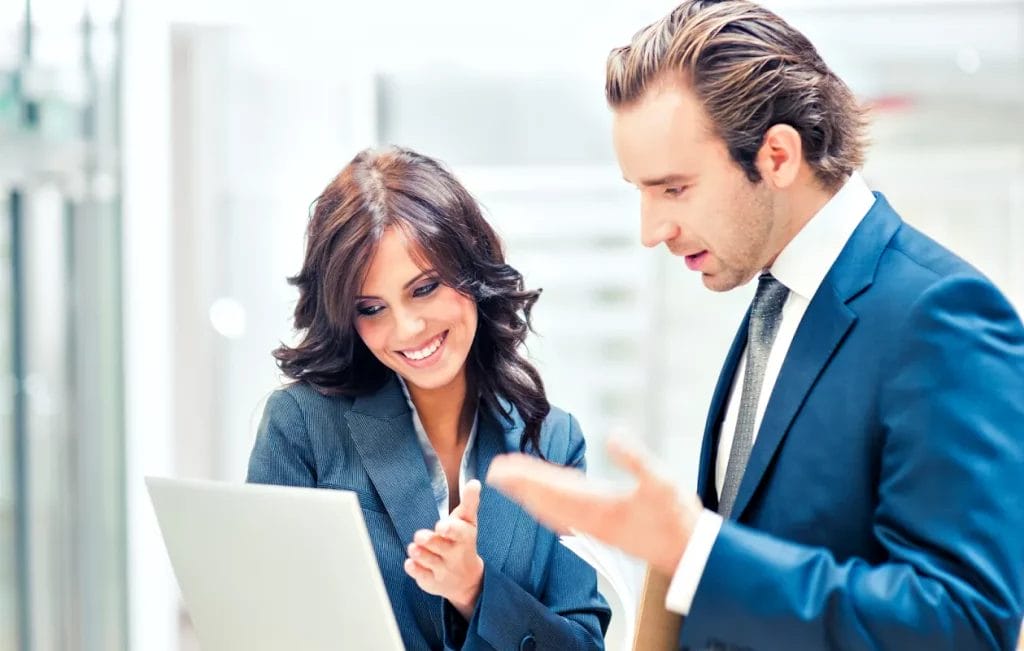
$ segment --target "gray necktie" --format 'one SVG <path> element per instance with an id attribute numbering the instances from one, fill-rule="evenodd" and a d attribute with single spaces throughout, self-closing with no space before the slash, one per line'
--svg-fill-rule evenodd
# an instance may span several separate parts
<path id="1" fill-rule="evenodd" d="M 770 350 L 776 336 L 783 306 L 788 294 L 788 289 L 769 274 L 762 274 L 750 310 L 747 344 L 747 356 L 739 411 L 722 491 L 719 501 L 719 513 L 726 518 L 730 515 L 738 492 L 739 486 L 751 452 L 757 408 Z"/>

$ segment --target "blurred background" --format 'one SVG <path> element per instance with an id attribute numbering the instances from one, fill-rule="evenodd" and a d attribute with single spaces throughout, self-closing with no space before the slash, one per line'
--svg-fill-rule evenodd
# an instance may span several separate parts
<path id="1" fill-rule="evenodd" d="M 300 268 L 307 208 L 322 188 L 359 149 L 396 142 L 445 160 L 482 203 L 530 286 L 543 287 L 529 352 L 542 370 L 552 402 L 576 414 L 589 438 L 591 474 L 614 478 L 602 448 L 610 432 L 638 439 L 657 454 L 682 487 L 693 488 L 705 411 L 722 360 L 753 289 L 714 295 L 663 250 L 646 251 L 638 243 L 638 201 L 615 165 L 602 86 L 606 52 L 673 8 L 672 0 L 472 2 L 468 0 L 350 2 L 211 0 L 0 0 L 0 650 L 180 650 L 195 645 L 141 479 L 148 474 L 242 480 L 263 398 L 281 382 L 269 351 L 291 337 L 290 314 L 296 295 L 284 280 Z M 765 3 L 805 31 L 873 112 L 872 141 L 865 177 L 912 223 L 957 251 L 992 277 L 1019 308 L 1024 305 L 1024 84 L 1024 0 L 779 0 Z"/>

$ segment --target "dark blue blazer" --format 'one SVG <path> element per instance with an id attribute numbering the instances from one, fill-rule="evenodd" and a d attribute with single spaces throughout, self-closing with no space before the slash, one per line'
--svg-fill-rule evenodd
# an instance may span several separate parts
<path id="1" fill-rule="evenodd" d="M 489 487 L 483 486 L 478 515 L 478 551 L 485 565 L 482 589 L 475 611 L 468 623 L 442 598 L 423 592 L 403 570 L 407 547 L 417 529 L 432 529 L 438 520 L 438 512 L 407 401 L 394 375 L 375 393 L 352 398 L 323 396 L 303 382 L 273 392 L 267 403 L 249 463 L 249 482 L 352 490 L 356 492 L 406 649 L 527 649 L 601 650 L 611 612 L 598 592 L 593 568 L 559 543 L 554 532 L 540 526 L 517 505 Z M 576 419 L 554 407 L 541 428 L 541 450 L 548 461 L 584 469 L 585 444 Z M 515 411 L 511 424 L 481 408 L 477 437 L 477 477 L 485 477 L 491 460 L 498 454 L 518 450 L 523 423 Z"/>
<path id="2" fill-rule="evenodd" d="M 1024 327 L 1006 298 L 979 272 L 901 220 L 880 194 L 855 232 L 810 303 L 786 357 L 771 396 L 732 512 L 714 545 L 681 634 L 681 646 L 703 647 L 716 644 L 765 650 L 938 650 L 1014 649 L 1024 610 Z M 717 507 L 714 480 L 717 434 L 746 336 L 746 324 L 736 336 L 712 399 L 700 462 L 699 491 L 706 506 Z"/>

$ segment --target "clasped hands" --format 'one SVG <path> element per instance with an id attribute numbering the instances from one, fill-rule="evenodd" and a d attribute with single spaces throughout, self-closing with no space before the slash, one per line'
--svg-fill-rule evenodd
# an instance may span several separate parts
<path id="1" fill-rule="evenodd" d="M 463 487 L 460 504 L 447 517 L 440 520 L 433 530 L 425 529 L 418 530 L 408 548 L 408 557 L 404 564 L 404 569 L 425 592 L 443 597 L 468 621 L 473 613 L 482 585 L 484 563 L 477 551 L 477 513 L 479 505 L 481 486 L 479 481 L 473 479 Z"/>

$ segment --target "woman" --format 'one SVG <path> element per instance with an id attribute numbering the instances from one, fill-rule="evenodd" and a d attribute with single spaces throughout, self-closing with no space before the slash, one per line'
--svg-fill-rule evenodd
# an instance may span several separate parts
<path id="1" fill-rule="evenodd" d="M 282 371 L 295 381 L 269 398 L 249 464 L 248 481 L 356 491 L 404 642 L 408 649 L 601 649 L 610 613 L 596 589 L 595 572 L 509 500 L 479 482 L 495 455 L 519 449 L 565 465 L 584 468 L 584 441 L 574 417 L 549 406 L 539 374 L 518 352 L 529 328 L 529 313 L 540 292 L 524 291 L 521 274 L 505 263 L 500 241 L 471 196 L 440 163 L 405 149 L 361 152 L 327 187 L 316 202 L 308 228 L 303 270 L 290 281 L 300 289 L 294 320 L 302 342 L 274 351 Z"/>

